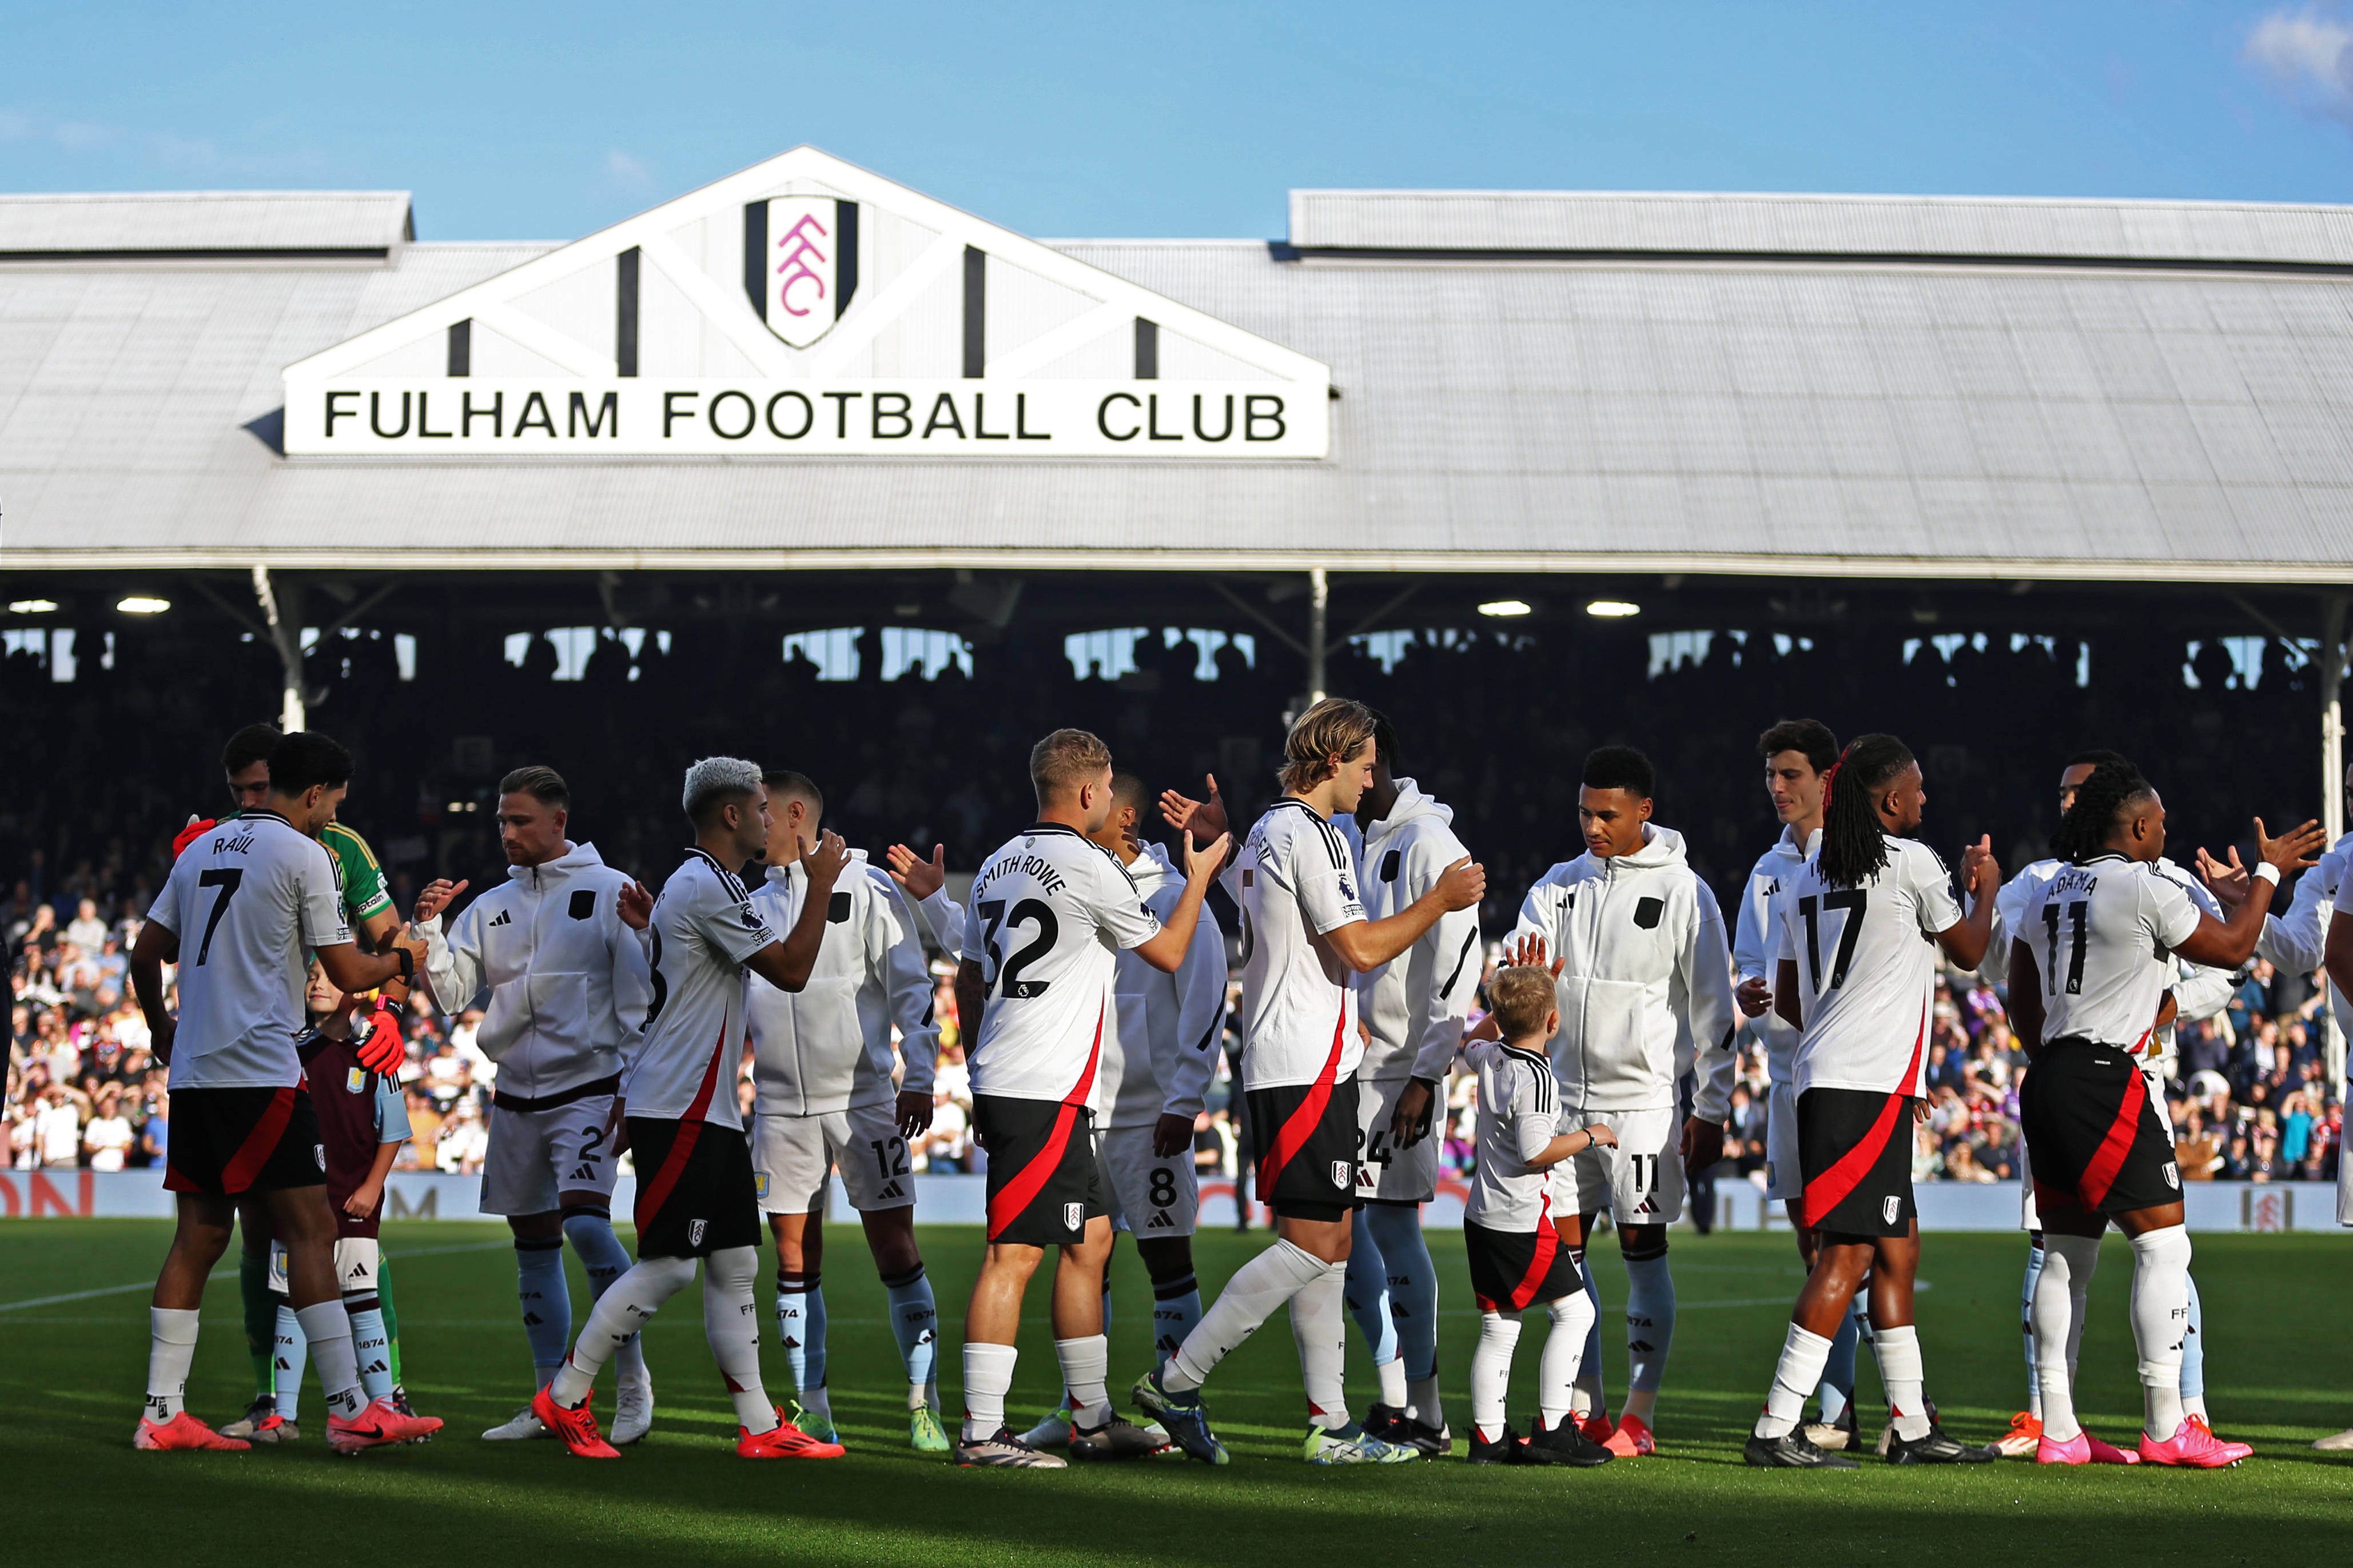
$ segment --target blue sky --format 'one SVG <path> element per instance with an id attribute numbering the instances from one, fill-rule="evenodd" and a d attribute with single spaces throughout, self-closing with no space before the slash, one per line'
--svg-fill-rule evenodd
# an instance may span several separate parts
<path id="1" fill-rule="evenodd" d="M 1282 236 L 1292 186 L 1439 186 L 1957 193 L 2353 202 L 2353 5 L 2178 0 L 1864 4 L 1425 5 L 815 5 L 409 4 L 401 6 L 32 5 L 0 0 L 0 191 L 393 187 L 414 191 L 421 238 L 571 238 L 803 141 L 1037 237 Z"/>

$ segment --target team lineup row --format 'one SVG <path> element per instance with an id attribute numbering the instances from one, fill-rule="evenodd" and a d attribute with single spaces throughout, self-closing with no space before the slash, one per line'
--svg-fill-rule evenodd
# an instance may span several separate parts
<path id="1" fill-rule="evenodd" d="M 823 795 L 806 776 L 712 757 L 688 770 L 682 801 L 697 842 L 657 898 L 570 837 L 565 783 L 542 767 L 503 780 L 498 817 L 510 878 L 443 921 L 465 884 L 427 887 L 406 927 L 323 847 L 351 761 L 324 736 L 242 731 L 224 758 L 240 815 L 191 828 L 131 965 L 173 1084 L 180 1227 L 156 1290 L 142 1447 L 238 1447 L 292 1435 L 268 1400 L 217 1435 L 183 1406 L 200 1287 L 236 1225 L 282 1247 L 287 1312 L 328 1391 L 327 1442 L 343 1452 L 430 1434 L 381 1363 L 375 1204 L 392 1137 L 378 1076 L 399 1062 L 397 1012 L 418 984 L 448 1010 L 489 992 L 480 1044 L 500 1064 L 482 1206 L 510 1219 L 539 1391 L 492 1438 L 557 1436 L 576 1454 L 614 1457 L 588 1401 L 605 1363 L 618 1360 L 615 1442 L 642 1436 L 654 1410 L 638 1331 L 703 1264 L 706 1329 L 751 1458 L 838 1456 L 826 1389 L 819 1217 L 837 1167 L 881 1271 L 905 1367 L 911 1444 L 970 1465 L 1036 1468 L 1178 1447 L 1222 1464 L 1201 1391 L 1219 1360 L 1288 1304 L 1301 1358 L 1312 1463 L 1399 1462 L 1454 1450 L 1436 1378 L 1436 1285 L 1419 1216 L 1436 1189 L 1435 1089 L 1459 1060 L 1479 1077 L 1478 1150 L 1465 1233 L 1482 1327 L 1472 1362 L 1471 1460 L 1589 1465 L 1647 1452 L 1675 1314 L 1666 1247 L 1687 1169 L 1720 1158 L 1737 1029 L 1753 1020 L 1771 1068 L 1769 1195 L 1789 1205 L 1810 1269 L 1747 1458 L 1765 1466 L 1852 1467 L 1853 1345 L 1869 1339 L 1891 1402 L 1880 1450 L 1897 1463 L 1972 1462 L 2030 1447 L 2043 1461 L 2226 1465 L 2245 1455 L 2184 1405 L 2181 1363 L 2194 1301 L 2169 1130 L 2147 1085 L 2171 1026 L 2262 944 L 2306 942 L 2306 908 L 2267 915 L 2279 874 L 2315 863 L 2317 827 L 2259 841 L 2254 874 L 2201 858 L 2201 882 L 2165 861 L 2162 805 L 2123 759 L 2086 752 L 2063 777 L 2059 852 L 2003 886 L 1982 840 L 1964 858 L 1967 914 L 1917 831 L 1926 794 L 1916 761 L 1889 735 L 1845 747 L 1810 720 L 1778 723 L 1758 742 L 1783 835 L 1753 872 L 1731 926 L 1652 809 L 1651 764 L 1624 746 L 1588 758 L 1578 810 L 1587 851 L 1533 887 L 1475 1030 L 1483 879 L 1440 805 L 1398 773 L 1395 731 L 1361 704 L 1327 699 L 1293 723 L 1278 801 L 1235 842 L 1219 792 L 1158 798 L 1182 864 L 1139 837 L 1153 799 L 1092 734 L 1056 731 L 1031 753 L 1039 819 L 984 862 L 963 910 L 945 892 L 944 865 L 896 845 L 878 868 L 822 829 Z M 1919 1249 L 1907 1154 L 1939 948 L 1958 967 L 2004 973 L 2034 1066 L 2022 1094 L 2040 1218 L 2028 1323 L 2038 1427 L 1980 1448 L 1944 1435 L 1926 1397 L 1910 1293 Z M 987 1184 L 987 1248 L 965 1321 L 963 1427 L 951 1438 L 936 1409 L 936 1311 L 915 1239 L 906 1141 L 928 1124 L 937 1039 L 918 922 L 950 953 Z M 1226 946 L 1202 896 L 1219 879 L 1241 911 L 1240 1080 L 1277 1237 L 1203 1310 L 1189 1257 L 1198 1198 L 1189 1146 L 1226 1025 Z M 2068 1395 L 2096 1238 L 2111 1216 L 2133 1238 L 2146 1431 L 2129 1451 L 2083 1435 Z M 1141 1426 L 1113 1410 L 1102 1318 L 1114 1223 L 1132 1231 L 1154 1285 L 1157 1362 L 1131 1390 Z M 1005 1423 L 1022 1298 L 1049 1247 L 1062 1410 L 1027 1434 Z M 1585 1235 L 1608 1210 L 1628 1263 L 1630 1385 L 1615 1423 L 1606 1414 Z M 797 1395 L 790 1421 L 762 1387 L 754 1288 L 762 1215 L 778 1244 L 776 1313 Z M 1523 1310 L 1550 1315 L 1531 1434 L 1514 1434 L 1502 1406 Z M 1382 1398 L 1356 1421 L 1342 1387 L 1349 1313 L 1371 1340 Z M 638 1173 L 636 1263 L 611 1232 L 613 1163 L 628 1148 Z M 567 1237 L 586 1264 L 596 1303 L 571 1346 L 561 1250 Z M 757 1098 L 746 1130 L 733 1079 L 748 1042 Z M 165 1015 L 163 965 L 178 963 L 179 1019 Z"/>

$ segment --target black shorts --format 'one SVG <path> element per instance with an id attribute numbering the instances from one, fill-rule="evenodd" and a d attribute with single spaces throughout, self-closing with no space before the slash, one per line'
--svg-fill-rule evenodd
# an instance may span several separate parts
<path id="1" fill-rule="evenodd" d="M 974 1133 L 987 1154 L 987 1241 L 1048 1247 L 1082 1242 L 1088 1222 L 1111 1213 L 1095 1144 L 1092 1113 L 1087 1108 L 1054 1101 L 976 1094 L 973 1113 Z"/>
<path id="2" fill-rule="evenodd" d="M 1260 1142 L 1256 1195 L 1272 1206 L 1277 1216 L 1315 1221 L 1343 1220 L 1358 1205 L 1357 1184 L 1361 1138 L 1356 1080 L 1248 1090 L 1248 1110 Z"/>
<path id="3" fill-rule="evenodd" d="M 762 1228 L 747 1140 L 740 1130 L 714 1123 L 633 1117 L 625 1119 L 638 1180 L 634 1211 L 638 1257 L 698 1258 L 723 1249 L 759 1246 Z"/>
<path id="4" fill-rule="evenodd" d="M 277 1088 L 192 1088 L 173 1091 L 165 1187 L 172 1191 L 227 1196 L 325 1184 L 324 1154 L 315 1111 L 308 1094 L 299 1087 Z"/>
<path id="5" fill-rule="evenodd" d="M 1571 1247 L 1559 1237 L 1547 1215 L 1537 1230 L 1526 1232 L 1500 1231 L 1466 1220 L 1463 1230 L 1471 1282 L 1482 1310 L 1511 1314 L 1584 1290 L 1583 1278 Z"/>
<path id="6" fill-rule="evenodd" d="M 1914 1131 L 1913 1098 L 1905 1094 L 1815 1087 L 1799 1094 L 1798 1104 L 1799 1153 L 1804 1185 L 1803 1214 L 1807 1227 L 1838 1235 L 1877 1237 L 1908 1236 L 1916 1215 L 1910 1167 Z"/>
<path id="7" fill-rule="evenodd" d="M 2122 1047 L 2092 1044 L 2078 1038 L 2054 1041 L 2039 1052 L 2021 1088 L 2021 1126 L 2027 1145 L 2038 1212 L 2047 1215 L 2073 1208 L 2108 1215 L 2183 1201 L 2172 1135 L 2165 1110 L 2147 1093 L 2147 1081 L 2134 1056 Z"/>

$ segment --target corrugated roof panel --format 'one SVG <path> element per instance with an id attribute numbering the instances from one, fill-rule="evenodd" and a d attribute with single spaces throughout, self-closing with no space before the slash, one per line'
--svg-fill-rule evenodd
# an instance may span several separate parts
<path id="1" fill-rule="evenodd" d="M 1290 244 L 1303 249 L 1947 257 L 2337 265 L 2353 263 L 2353 207 L 2063 199 L 1672 193 L 1295 190 L 1291 196 Z"/>
<path id="2" fill-rule="evenodd" d="M 410 195 L 405 192 L 184 192 L 83 195 L 0 195 L 0 255 L 107 255 L 287 252 L 313 254 L 385 252 L 413 236 Z"/>

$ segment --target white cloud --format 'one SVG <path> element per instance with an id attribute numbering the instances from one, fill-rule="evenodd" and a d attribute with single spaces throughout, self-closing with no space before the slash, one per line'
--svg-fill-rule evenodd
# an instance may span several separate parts
<path id="1" fill-rule="evenodd" d="M 2353 125 L 2353 29 L 2332 11 L 2312 4 L 2292 11 L 2284 7 L 2263 15 L 2250 33 L 2242 58 L 2262 68 L 2271 78 L 2275 90 L 2305 109 Z"/>
<path id="2" fill-rule="evenodd" d="M 605 160 L 605 175 L 612 184 L 625 191 L 638 192 L 651 189 L 654 184 L 654 169 L 649 162 L 617 149 L 608 151 Z"/>

